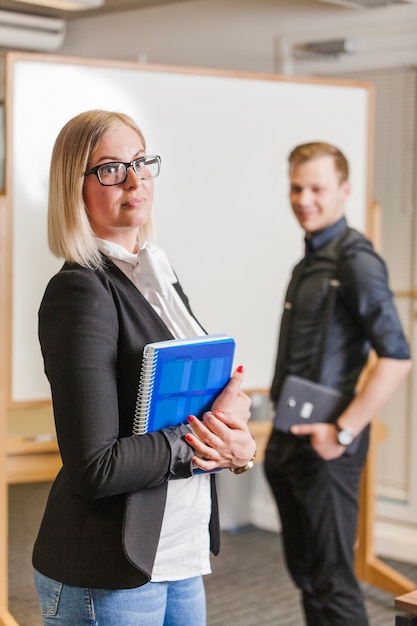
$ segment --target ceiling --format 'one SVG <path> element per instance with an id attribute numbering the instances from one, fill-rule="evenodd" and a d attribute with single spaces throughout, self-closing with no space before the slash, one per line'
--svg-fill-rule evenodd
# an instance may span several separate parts
<path id="1" fill-rule="evenodd" d="M 78 11 L 70 10 L 56 9 L 48 7 L 37 6 L 29 2 L 18 0 L 1 0 L 0 5 L 0 10 L 18 12 L 28 14 L 61 18 L 66 20 L 77 19 L 84 17 L 122 12 L 130 10 L 153 7 L 184 2 L 184 0 L 105 0 L 104 5 L 98 8 L 87 9 Z M 392 4 L 399 4 L 416 3 L 417 0 L 311 0 L 314 2 L 325 3 L 354 8 L 368 8 L 384 6 Z M 200 0 L 186 0 L 188 1 L 198 2 Z M 58 5 L 60 0 L 56 0 Z"/>
<path id="2" fill-rule="evenodd" d="M 152 7 L 169 4 L 177 3 L 182 0 L 105 0 L 105 5 L 99 8 L 74 11 L 68 11 L 38 6 L 30 3 L 13 0 L 1 0 L 0 7 L 1 10 L 9 10 L 28 14 L 62 18 L 67 20 L 90 16 L 94 15 L 107 14 L 142 8 Z"/>

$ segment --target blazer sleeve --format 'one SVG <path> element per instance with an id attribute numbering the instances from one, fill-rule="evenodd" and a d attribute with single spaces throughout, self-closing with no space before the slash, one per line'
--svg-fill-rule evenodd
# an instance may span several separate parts
<path id="1" fill-rule="evenodd" d="M 155 487 L 172 478 L 191 477 L 193 451 L 184 440 L 184 435 L 189 431 L 186 425 L 140 436 L 119 436 L 126 428 L 120 426 L 133 421 L 133 415 L 120 415 L 119 393 L 136 393 L 131 384 L 120 380 L 119 359 L 128 357 L 130 351 L 135 350 L 139 365 L 141 356 L 140 350 L 127 335 L 124 316 L 130 305 L 130 327 L 136 321 L 138 326 L 146 324 L 130 302 L 120 302 L 120 297 L 105 279 L 99 279 L 99 272 L 80 268 L 59 272 L 48 285 L 39 312 L 39 336 L 46 374 L 50 382 L 58 442 L 65 472 L 74 489 L 84 497 L 98 498 Z"/>

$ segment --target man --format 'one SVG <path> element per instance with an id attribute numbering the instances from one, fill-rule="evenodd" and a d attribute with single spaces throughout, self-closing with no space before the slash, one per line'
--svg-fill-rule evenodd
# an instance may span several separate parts
<path id="1" fill-rule="evenodd" d="M 409 350 L 389 288 L 385 264 L 365 237 L 346 225 L 345 204 L 350 192 L 348 162 L 340 150 L 329 144 L 316 142 L 297 146 L 289 155 L 290 199 L 293 212 L 305 234 L 306 252 L 304 259 L 296 266 L 287 294 L 294 294 L 282 321 L 276 370 L 271 388 L 271 399 L 276 405 L 285 376 L 291 374 L 315 381 L 330 281 L 338 268 L 339 285 L 330 322 L 321 370 L 321 383 L 354 397 L 334 423 L 311 423 L 293 426 L 290 433 L 273 429 L 265 454 L 265 473 L 277 503 L 280 515 L 286 560 L 291 575 L 301 592 L 307 626 L 368 626 L 362 595 L 354 573 L 354 546 L 356 534 L 359 479 L 367 454 L 370 421 L 396 390 L 411 368 Z M 371 347 L 377 355 L 376 362 L 358 393 L 353 396 L 359 375 L 366 363 Z M 348 445 L 360 436 L 359 448 L 351 455 Z M 290 315 L 284 328 L 285 315 Z"/>

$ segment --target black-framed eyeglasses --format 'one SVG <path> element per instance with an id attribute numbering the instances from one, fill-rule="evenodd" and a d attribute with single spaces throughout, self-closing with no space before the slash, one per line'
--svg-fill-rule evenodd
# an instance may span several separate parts
<path id="1" fill-rule="evenodd" d="M 143 180 L 154 178 L 158 176 L 160 172 L 160 168 L 161 160 L 160 156 L 154 155 L 145 155 L 131 162 L 108 162 L 92 168 L 84 172 L 84 176 L 88 176 L 94 174 L 97 178 L 100 184 L 104 186 L 110 186 L 122 184 L 126 181 L 129 168 L 132 168 L 138 177 Z"/>

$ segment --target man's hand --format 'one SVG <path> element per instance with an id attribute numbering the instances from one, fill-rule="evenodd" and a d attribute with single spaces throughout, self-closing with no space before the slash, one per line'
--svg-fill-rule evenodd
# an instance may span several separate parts
<path id="1" fill-rule="evenodd" d="M 345 450 L 344 446 L 338 443 L 337 436 L 337 430 L 335 425 L 327 423 L 313 423 L 309 424 L 305 424 L 295 425 L 291 427 L 291 432 L 295 435 L 306 435 L 310 436 L 310 443 L 314 450 L 325 460 L 332 460 L 342 456 Z"/>

